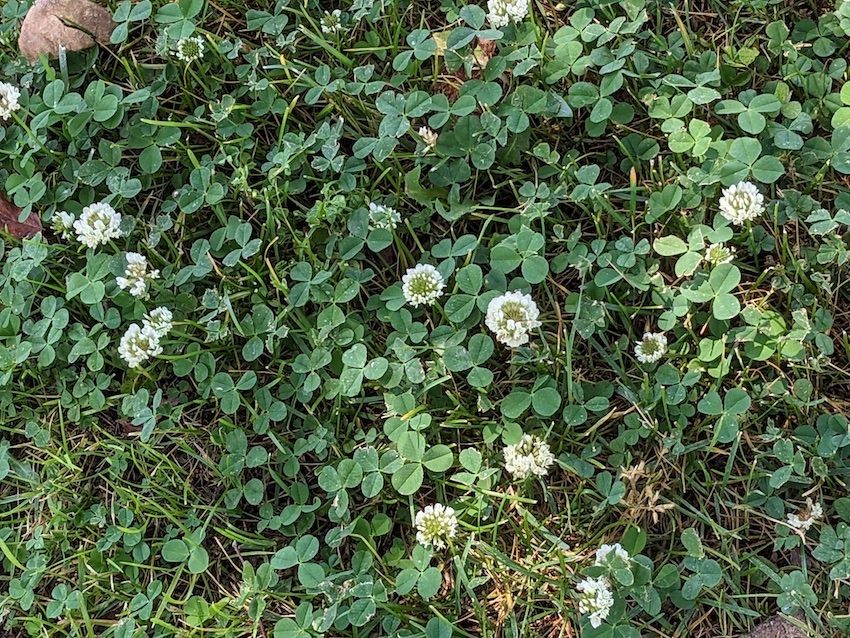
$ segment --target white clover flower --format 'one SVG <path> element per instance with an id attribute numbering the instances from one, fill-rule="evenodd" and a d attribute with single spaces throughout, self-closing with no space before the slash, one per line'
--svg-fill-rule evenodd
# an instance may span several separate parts
<path id="1" fill-rule="evenodd" d="M 336 9 L 330 12 L 326 11 L 320 20 L 321 31 L 326 34 L 330 34 L 338 32 L 342 30 L 341 17 L 341 9 Z"/>
<path id="2" fill-rule="evenodd" d="M 107 243 L 109 240 L 121 237 L 122 233 L 119 227 L 121 222 L 121 215 L 117 212 L 107 202 L 98 202 L 85 207 L 82 212 L 79 219 L 75 220 L 73 224 L 79 242 L 90 248 L 95 248 L 99 245 Z"/>
<path id="3" fill-rule="evenodd" d="M 424 152 L 428 152 L 432 150 L 436 147 L 438 140 L 438 134 L 427 126 L 421 126 L 418 131 L 419 136 L 422 140 L 424 147 Z"/>
<path id="4" fill-rule="evenodd" d="M 755 184 L 747 181 L 742 181 L 723 190 L 721 199 L 719 201 L 719 209 L 722 216 L 735 224 L 740 225 L 755 219 L 765 212 L 764 196 L 758 190 Z"/>
<path id="5" fill-rule="evenodd" d="M 519 23 L 529 14 L 529 4 L 528 0 L 487 0 L 488 13 L 487 17 L 492 27 L 498 29 L 506 26 L 511 23 Z"/>
<path id="6" fill-rule="evenodd" d="M 506 293 L 495 298 L 488 304 L 485 321 L 486 325 L 496 336 L 497 340 L 511 347 L 521 346 L 529 341 L 529 332 L 542 325 L 538 318 L 539 314 L 538 307 L 530 295 L 516 291 Z"/>
<path id="7" fill-rule="evenodd" d="M 625 562 L 630 562 L 630 556 L 628 551 L 624 549 L 620 543 L 616 543 L 612 544 L 603 544 L 597 549 L 594 566 L 600 566 L 604 565 L 609 561 L 609 557 L 611 554 Z"/>
<path id="8" fill-rule="evenodd" d="M 550 467 L 555 461 L 554 457 L 545 441 L 539 437 L 528 434 L 524 434 L 518 443 L 506 446 L 503 451 L 505 469 L 515 480 L 523 480 L 532 475 L 542 477 L 546 475 Z"/>
<path id="9" fill-rule="evenodd" d="M 148 325 L 141 327 L 137 324 L 131 324 L 121 339 L 117 352 L 130 368 L 135 368 L 148 359 L 161 353 L 162 349 L 159 343 L 160 337 L 154 329 Z"/>
<path id="10" fill-rule="evenodd" d="M 204 54 L 205 48 L 204 39 L 200 36 L 190 36 L 178 40 L 176 48 L 175 57 L 184 62 L 189 63 L 202 58 Z"/>
<path id="11" fill-rule="evenodd" d="M 662 333 L 654 333 L 646 332 L 641 341 L 636 344 L 635 349 L 635 355 L 639 362 L 644 363 L 654 363 L 661 359 L 666 352 L 668 343 L 666 336 Z"/>
<path id="12" fill-rule="evenodd" d="M 67 240 L 73 238 L 73 225 L 76 218 L 71 214 L 64 211 L 55 211 L 51 219 L 53 231 L 61 238 Z"/>
<path id="13" fill-rule="evenodd" d="M 408 269 L 402 279 L 402 290 L 405 300 L 414 307 L 433 304 L 443 293 L 445 282 L 442 276 L 434 266 L 427 264 L 417 264 L 415 267 Z"/>
<path id="14" fill-rule="evenodd" d="M 7 120 L 11 117 L 12 113 L 20 109 L 20 105 L 19 100 L 20 96 L 20 92 L 19 88 L 11 84 L 4 82 L 0 82 L 0 119 Z"/>
<path id="15" fill-rule="evenodd" d="M 124 275 L 116 278 L 116 282 L 120 289 L 129 289 L 129 293 L 135 297 L 142 297 L 146 294 L 148 281 L 160 277 L 159 270 L 155 269 L 148 272 L 148 263 L 146 258 L 141 254 L 134 252 L 128 252 L 126 255 L 127 264 Z"/>
<path id="16" fill-rule="evenodd" d="M 453 509 L 438 503 L 426 507 L 415 515 L 415 523 L 417 530 L 416 538 L 419 543 L 426 547 L 433 547 L 438 550 L 446 547 L 446 541 L 455 537 L 457 532 L 457 519 Z"/>
<path id="17" fill-rule="evenodd" d="M 713 243 L 706 248 L 703 258 L 708 263 L 715 266 L 733 261 L 735 255 L 735 251 L 734 247 L 728 247 L 721 243 Z"/>
<path id="18" fill-rule="evenodd" d="M 580 593 L 579 602 L 579 611 L 583 614 L 589 614 L 590 623 L 593 628 L 598 628 L 607 617 L 614 603 L 614 599 L 608 579 L 603 576 L 596 578 L 586 578 L 577 584 L 576 589 Z"/>
<path id="19" fill-rule="evenodd" d="M 372 202 L 369 205 L 369 229 L 381 229 L 394 230 L 397 226 L 401 219 L 400 215 L 394 208 Z"/>
<path id="20" fill-rule="evenodd" d="M 819 520 L 823 518 L 823 509 L 821 503 L 814 503 L 811 498 L 807 498 L 807 505 L 806 509 L 802 514 L 792 513 L 788 513 L 786 521 L 789 526 L 795 529 L 803 532 L 807 531 Z"/>
<path id="21" fill-rule="evenodd" d="M 146 315 L 143 321 L 143 326 L 152 328 L 161 340 L 173 328 L 173 315 L 169 309 L 161 306 L 156 308 Z"/>

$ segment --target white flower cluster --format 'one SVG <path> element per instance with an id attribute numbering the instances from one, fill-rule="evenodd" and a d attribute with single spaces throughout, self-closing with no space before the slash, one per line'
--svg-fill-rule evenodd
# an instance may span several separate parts
<path id="1" fill-rule="evenodd" d="M 488 306 L 485 319 L 485 324 L 495 335 L 497 340 L 511 347 L 517 347 L 529 342 L 529 332 L 542 325 L 538 318 L 539 314 L 538 307 L 530 295 L 519 292 L 508 292 L 491 300 Z"/>
<path id="2" fill-rule="evenodd" d="M 622 560 L 627 563 L 630 561 L 630 556 L 627 550 L 624 549 L 620 543 L 615 543 L 613 544 L 602 544 L 597 550 L 595 558 L 595 566 L 603 566 L 608 564 L 612 556 Z"/>
<path id="3" fill-rule="evenodd" d="M 55 214 L 53 220 L 53 228 L 64 238 L 68 238 L 72 227 L 79 242 L 89 248 L 93 249 L 108 242 L 112 239 L 120 238 L 123 234 L 120 228 L 122 217 L 112 206 L 105 202 L 100 202 L 84 207 L 79 219 L 75 219 L 71 214 L 63 211 Z"/>
<path id="4" fill-rule="evenodd" d="M 499 29 L 506 26 L 511 23 L 519 23 L 529 14 L 529 4 L 528 0 L 488 0 L 488 20 L 493 28 Z"/>
<path id="5" fill-rule="evenodd" d="M 442 276 L 434 266 L 427 264 L 419 264 L 412 268 L 408 269 L 402 279 L 402 290 L 405 300 L 414 307 L 433 304 L 443 293 L 445 282 Z"/>
<path id="6" fill-rule="evenodd" d="M 338 32 L 342 30 L 341 17 L 341 9 L 335 9 L 331 12 L 325 11 L 320 20 L 320 26 L 323 33 L 330 34 Z"/>
<path id="7" fill-rule="evenodd" d="M 75 217 L 71 214 L 64 211 L 56 211 L 51 218 L 52 228 L 57 235 L 61 238 L 67 240 L 73 237 L 74 226 Z"/>
<path id="8" fill-rule="evenodd" d="M 84 207 L 78 219 L 66 211 L 56 211 L 52 218 L 52 228 L 62 239 L 69 239 L 75 234 L 78 241 L 87 247 L 93 249 L 123 235 L 120 227 L 122 216 L 104 201 Z M 166 307 L 157 307 L 144 317 L 142 324 L 133 324 L 129 326 L 120 340 L 118 353 L 130 368 L 135 368 L 148 359 L 162 353 L 160 341 L 172 329 L 172 313 Z M 160 272 L 156 269 L 148 269 L 148 259 L 138 252 L 127 252 L 124 275 L 116 277 L 116 283 L 120 289 L 127 290 L 134 297 L 143 297 L 147 294 L 149 281 L 159 278 Z"/>
<path id="9" fill-rule="evenodd" d="M 611 583 L 607 577 L 603 575 L 595 578 L 588 577 L 578 583 L 576 587 L 579 593 L 578 603 L 580 613 L 588 615 L 591 626 L 596 629 L 606 620 L 614 603 L 614 598 Z M 596 551 L 594 563 L 594 567 L 601 567 L 611 569 L 620 569 L 627 568 L 631 560 L 629 552 L 619 543 L 601 545 Z"/>
<path id="10" fill-rule="evenodd" d="M 529 342 L 529 332 L 541 325 L 538 308 L 531 295 L 513 290 L 498 296 L 490 301 L 486 314 L 485 323 L 499 341 L 511 347 L 516 347 Z M 504 448 L 505 470 L 516 479 L 521 480 L 531 476 L 545 476 L 556 459 L 545 441 L 538 437 L 524 434 L 519 442 Z M 418 542 L 424 546 L 442 550 L 457 533 L 457 518 L 453 509 L 436 502 L 418 512 L 415 517 L 416 537 Z M 402 280 L 402 293 L 407 303 L 414 306 L 433 304 L 443 293 L 446 281 L 435 267 L 428 264 L 419 264 L 407 270 Z M 379 228 L 394 229 L 400 220 L 399 214 L 392 208 L 372 202 L 369 206 L 369 229 Z"/>
<path id="11" fill-rule="evenodd" d="M 578 583 L 576 587 L 579 593 L 579 609 L 580 613 L 588 615 L 592 628 L 598 628 L 607 617 L 614 602 L 613 594 L 608 579 L 603 576 L 596 578 L 586 578 Z"/>
<path id="12" fill-rule="evenodd" d="M 369 226 L 370 230 L 375 229 L 384 229 L 393 231 L 401 220 L 401 216 L 394 208 L 381 204 L 371 202 L 369 205 Z"/>
<path id="13" fill-rule="evenodd" d="M 807 498 L 807 505 L 806 509 L 802 514 L 792 513 L 788 513 L 786 521 L 789 526 L 797 530 L 804 532 L 808 531 L 817 521 L 823 518 L 823 509 L 821 503 L 814 503 L 811 498 Z"/>
<path id="14" fill-rule="evenodd" d="M 706 248 L 703 258 L 706 262 L 713 266 L 731 262 L 735 256 L 735 248 L 726 246 L 722 243 L 713 243 Z"/>
<path id="15" fill-rule="evenodd" d="M 416 537 L 418 542 L 424 546 L 439 549 L 445 548 L 448 541 L 456 536 L 457 530 L 457 519 L 453 508 L 445 506 L 439 503 L 427 506 L 415 515 L 415 525 L 417 529 Z"/>
<path id="16" fill-rule="evenodd" d="M 189 63 L 202 58 L 204 54 L 205 48 L 204 39 L 200 36 L 192 36 L 179 39 L 176 46 L 175 57 L 184 62 Z"/>
<path id="17" fill-rule="evenodd" d="M 719 209 L 722 216 L 737 225 L 741 225 L 748 221 L 752 221 L 765 212 L 764 196 L 758 190 L 755 184 L 747 181 L 742 181 L 723 190 L 719 203 Z"/>
<path id="18" fill-rule="evenodd" d="M 503 451 L 505 469 L 517 480 L 523 480 L 533 475 L 540 477 L 545 476 L 555 459 L 546 442 L 536 436 L 524 434 L 518 443 L 506 446 Z"/>
<path id="19" fill-rule="evenodd" d="M 0 82 L 0 119 L 7 120 L 11 117 L 12 113 L 20 109 L 20 105 L 19 101 L 20 95 L 20 91 L 18 87 L 5 82 Z"/>
<path id="20" fill-rule="evenodd" d="M 666 336 L 662 333 L 654 333 L 646 332 L 640 342 L 635 345 L 635 355 L 639 362 L 644 363 L 654 363 L 661 359 L 667 351 L 668 342 Z"/>
<path id="21" fill-rule="evenodd" d="M 148 280 L 159 278 L 159 270 L 155 269 L 148 271 L 148 262 L 146 258 L 139 253 L 129 251 L 126 255 L 127 264 L 124 275 L 116 278 L 116 283 L 121 290 L 127 289 L 132 296 L 137 297 L 143 297 L 147 291 Z"/>
<path id="22" fill-rule="evenodd" d="M 145 316 L 144 323 L 154 329 L 161 338 L 170 332 L 173 326 L 173 316 L 170 310 L 165 307 L 158 307 Z"/>
<path id="23" fill-rule="evenodd" d="M 166 307 L 158 307 L 152 311 L 144 319 L 141 326 L 137 324 L 131 324 L 121 339 L 118 350 L 119 355 L 127 364 L 131 368 L 139 367 L 143 362 L 158 355 L 163 351 L 159 341 L 172 329 L 172 314 Z"/>
<path id="24" fill-rule="evenodd" d="M 421 126 L 418 131 L 418 135 L 422 140 L 424 146 L 423 151 L 426 153 L 436 148 L 438 140 L 438 134 L 430 128 L 426 126 Z"/>

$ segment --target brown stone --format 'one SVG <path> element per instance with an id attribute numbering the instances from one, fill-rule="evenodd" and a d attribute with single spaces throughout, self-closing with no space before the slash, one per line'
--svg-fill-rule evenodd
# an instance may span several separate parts
<path id="1" fill-rule="evenodd" d="M 107 44 L 115 24 L 109 10 L 88 0 L 36 0 L 25 16 L 18 41 L 20 52 L 32 63 L 43 53 L 51 57 L 58 57 L 60 45 L 69 51 L 78 51 L 94 45 L 95 39 L 102 44 Z"/>
<path id="2" fill-rule="evenodd" d="M 18 238 L 28 238 L 34 236 L 43 229 L 38 214 L 32 211 L 24 221 L 20 223 L 19 219 L 22 209 L 15 205 L 0 194 L 0 228 L 11 235 Z"/>
<path id="3" fill-rule="evenodd" d="M 808 638 L 808 634 L 788 620 L 778 615 L 763 622 L 753 629 L 748 638 Z"/>

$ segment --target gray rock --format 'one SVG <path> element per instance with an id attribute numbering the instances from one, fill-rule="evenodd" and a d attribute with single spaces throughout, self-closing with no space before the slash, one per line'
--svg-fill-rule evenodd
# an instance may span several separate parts
<path id="1" fill-rule="evenodd" d="M 60 45 L 69 51 L 78 51 L 94 45 L 96 40 L 104 44 L 108 43 L 114 24 L 109 10 L 88 0 L 36 0 L 24 18 L 18 42 L 19 48 L 24 57 L 33 62 L 43 53 L 51 57 L 58 57 Z"/>
<path id="2" fill-rule="evenodd" d="M 778 615 L 763 622 L 753 629 L 748 638 L 808 638 L 808 634 L 781 616 Z"/>

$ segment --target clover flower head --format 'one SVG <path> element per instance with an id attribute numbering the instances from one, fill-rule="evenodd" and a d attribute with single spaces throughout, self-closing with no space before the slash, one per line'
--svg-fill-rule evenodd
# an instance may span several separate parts
<path id="1" fill-rule="evenodd" d="M 456 536 L 457 530 L 457 519 L 453 509 L 438 503 L 427 506 L 415 515 L 415 524 L 417 531 L 416 538 L 419 543 L 426 547 L 433 547 L 438 550 L 446 547 L 446 542 Z"/>
<path id="2" fill-rule="evenodd" d="M 807 498 L 807 505 L 805 510 L 801 513 L 789 513 L 786 520 L 787 524 L 794 529 L 804 532 L 809 530 L 817 521 L 823 518 L 823 509 L 821 503 L 814 503 L 811 498 Z"/>
<path id="3" fill-rule="evenodd" d="M 146 315 L 143 321 L 143 326 L 151 329 L 157 334 L 160 339 L 167 335 L 173 327 L 173 315 L 169 309 L 161 306 L 156 308 Z"/>
<path id="4" fill-rule="evenodd" d="M 394 208 L 381 204 L 371 202 L 369 205 L 369 229 L 384 229 L 393 231 L 401 220 L 401 216 Z"/>
<path id="5" fill-rule="evenodd" d="M 341 22 L 341 9 L 335 9 L 331 12 L 325 11 L 320 20 L 320 26 L 323 33 L 330 34 L 338 32 L 343 29 Z"/>
<path id="6" fill-rule="evenodd" d="M 707 247 L 703 257 L 706 262 L 714 266 L 732 262 L 735 256 L 735 251 L 734 247 L 728 247 L 722 243 L 713 243 Z"/>
<path id="7" fill-rule="evenodd" d="M 85 207 L 80 216 L 73 223 L 78 241 L 89 248 L 95 248 L 102 244 L 106 244 L 109 240 L 121 237 L 122 233 L 120 229 L 121 217 L 120 213 L 116 212 L 112 206 L 105 202 L 98 202 Z"/>
<path id="8" fill-rule="evenodd" d="M 515 480 L 523 480 L 531 476 L 543 477 L 547 474 L 550 467 L 556 461 L 546 442 L 538 436 L 524 434 L 518 443 L 506 446 L 503 451 L 505 469 Z"/>
<path id="9" fill-rule="evenodd" d="M 594 566 L 601 566 L 607 564 L 611 556 L 618 558 L 625 562 L 630 562 L 630 556 L 628 551 L 624 549 L 620 543 L 616 543 L 612 544 L 603 544 L 597 549 Z"/>
<path id="10" fill-rule="evenodd" d="M 423 126 L 418 129 L 418 135 L 422 140 L 424 147 L 424 152 L 428 152 L 432 150 L 436 147 L 438 140 L 438 134 L 430 128 L 426 126 Z"/>
<path id="11" fill-rule="evenodd" d="M 666 336 L 662 333 L 654 333 L 646 332 L 640 342 L 635 345 L 635 355 L 639 362 L 644 363 L 652 363 L 656 362 L 662 358 L 666 352 L 668 343 Z"/>
<path id="12" fill-rule="evenodd" d="M 515 291 L 506 293 L 491 300 L 488 306 L 485 319 L 485 324 L 495 335 L 497 340 L 511 347 L 517 347 L 529 342 L 529 332 L 543 324 L 538 320 L 539 314 L 538 307 L 530 295 Z"/>
<path id="13" fill-rule="evenodd" d="M 131 324 L 121 339 L 118 349 L 119 356 L 124 360 L 129 368 L 139 367 L 144 361 L 161 353 L 162 349 L 160 345 L 160 336 L 150 325 L 140 326 L 136 324 Z"/>
<path id="14" fill-rule="evenodd" d="M 764 213 L 766 209 L 763 196 L 758 190 L 755 184 L 747 181 L 742 181 L 723 190 L 719 203 L 719 209 L 722 216 L 737 225 L 741 225 L 748 221 L 754 220 Z"/>
<path id="15" fill-rule="evenodd" d="M 614 603 L 614 599 L 609 581 L 606 577 L 602 576 L 596 578 L 586 578 L 578 583 L 576 588 L 579 593 L 579 609 L 580 613 L 589 615 L 590 624 L 594 628 L 598 628 L 607 617 Z"/>
<path id="16" fill-rule="evenodd" d="M 127 252 L 126 257 L 127 265 L 123 276 L 116 277 L 116 283 L 121 290 L 127 289 L 132 296 L 137 297 L 143 297 L 146 293 L 149 280 L 159 278 L 159 270 L 155 269 L 148 271 L 148 263 L 146 258 L 141 254 L 134 252 Z"/>
<path id="17" fill-rule="evenodd" d="M 180 60 L 184 62 L 189 63 L 202 58 L 204 54 L 205 48 L 204 39 L 200 36 L 190 36 L 179 39 L 176 46 L 175 56 Z"/>
<path id="18" fill-rule="evenodd" d="M 4 82 L 0 82 L 0 119 L 7 120 L 11 117 L 12 113 L 20 109 L 20 105 L 19 100 L 20 96 L 20 92 L 19 88 L 11 84 Z"/>
<path id="19" fill-rule="evenodd" d="M 427 264 L 417 264 L 415 267 L 408 269 L 402 279 L 402 290 L 405 300 L 414 307 L 433 304 L 443 293 L 445 282 L 442 276 L 434 266 Z"/>
<path id="20" fill-rule="evenodd" d="M 52 230 L 61 238 L 67 240 L 73 237 L 73 226 L 75 219 L 73 215 L 65 211 L 55 211 L 51 219 Z"/>
<path id="21" fill-rule="evenodd" d="M 488 10 L 487 18 L 493 28 L 498 29 L 506 26 L 511 23 L 519 23 L 529 14 L 529 4 L 528 0 L 488 0 L 487 6 Z"/>

